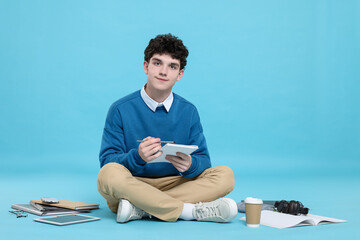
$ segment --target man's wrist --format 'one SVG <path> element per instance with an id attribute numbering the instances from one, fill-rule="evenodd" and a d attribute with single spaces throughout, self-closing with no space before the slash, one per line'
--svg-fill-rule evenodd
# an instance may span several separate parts
<path id="1" fill-rule="evenodd" d="M 137 149 L 132 149 L 134 150 L 134 154 L 133 154 L 135 162 L 137 163 L 135 164 L 144 165 L 146 164 L 146 161 L 142 159 L 142 158 L 139 153 Z"/>

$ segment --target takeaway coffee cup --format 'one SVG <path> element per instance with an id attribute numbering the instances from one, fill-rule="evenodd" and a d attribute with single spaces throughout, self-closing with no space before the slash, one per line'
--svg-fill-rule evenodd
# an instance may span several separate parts
<path id="1" fill-rule="evenodd" d="M 258 199 L 249 197 L 245 199 L 245 206 L 246 218 L 246 222 L 248 227 L 259 227 L 260 224 L 261 210 L 263 202 L 261 199 Z"/>

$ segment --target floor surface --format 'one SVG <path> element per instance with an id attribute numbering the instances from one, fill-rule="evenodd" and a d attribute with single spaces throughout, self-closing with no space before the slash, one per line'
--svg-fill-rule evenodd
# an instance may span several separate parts
<path id="1" fill-rule="evenodd" d="M 285 229 L 278 229 L 262 226 L 256 229 L 246 227 L 245 223 L 239 219 L 245 215 L 240 212 L 236 219 L 227 224 L 189 221 L 179 221 L 175 223 L 168 223 L 157 220 L 141 220 L 120 224 L 116 223 L 114 214 L 107 208 L 106 203 L 97 191 L 96 186 L 96 178 L 98 167 L 93 166 L 86 168 L 68 168 L 61 166 L 48 169 L 42 168 L 26 165 L 20 168 L 16 168 L 16 158 L 13 162 L 2 166 L 0 181 L 1 193 L 1 216 L 0 221 L 1 235 L 7 237 L 2 239 L 142 239 L 265 239 L 359 239 L 360 235 L 359 227 L 360 221 L 358 216 L 360 208 L 358 202 L 360 195 L 359 185 L 360 177 L 358 165 L 343 167 L 339 166 L 323 167 L 313 164 L 311 171 L 301 172 L 297 166 L 288 167 L 287 171 L 274 167 L 255 168 L 251 165 L 245 166 L 230 165 L 234 170 L 236 178 L 236 185 L 234 191 L 227 196 L 238 202 L 249 196 L 261 198 L 265 200 L 298 200 L 303 202 L 305 206 L 311 208 L 311 213 L 319 215 L 348 220 L 347 223 L 330 224 L 318 226 L 308 226 Z M 8 212 L 12 204 L 28 203 L 31 199 L 39 198 L 44 196 L 101 204 L 100 209 L 91 211 L 88 215 L 102 218 L 100 221 L 64 226 L 55 226 L 32 221 L 39 216 L 29 214 L 27 218 L 17 218 L 12 214 Z"/>

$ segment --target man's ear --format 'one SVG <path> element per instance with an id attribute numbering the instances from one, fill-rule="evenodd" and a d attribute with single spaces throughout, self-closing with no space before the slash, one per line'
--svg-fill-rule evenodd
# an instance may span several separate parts
<path id="1" fill-rule="evenodd" d="M 145 74 L 148 74 L 148 63 L 149 62 L 145 61 L 143 62 L 143 66 Z"/>
<path id="2" fill-rule="evenodd" d="M 181 69 L 179 72 L 177 79 L 178 82 L 183 76 L 184 74 L 184 69 Z"/>

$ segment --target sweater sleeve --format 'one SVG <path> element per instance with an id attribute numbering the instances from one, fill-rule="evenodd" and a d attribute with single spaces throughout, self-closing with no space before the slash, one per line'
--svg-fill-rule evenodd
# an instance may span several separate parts
<path id="1" fill-rule="evenodd" d="M 115 162 L 121 164 L 135 174 L 143 169 L 146 164 L 146 162 L 142 160 L 138 152 L 138 149 L 131 149 L 127 152 L 124 137 L 123 124 L 122 124 L 120 111 L 116 105 L 112 105 L 109 110 L 106 120 L 104 129 L 99 157 L 101 167 L 110 162 Z"/>
<path id="2" fill-rule="evenodd" d="M 197 145 L 199 148 L 195 152 L 191 154 L 192 160 L 192 164 L 189 169 L 182 174 L 184 177 L 191 178 L 195 177 L 202 173 L 206 169 L 211 167 L 210 157 L 209 154 L 201 123 L 200 122 L 200 118 L 196 108 L 195 108 L 192 116 L 190 132 L 189 139 L 189 145 Z"/>

